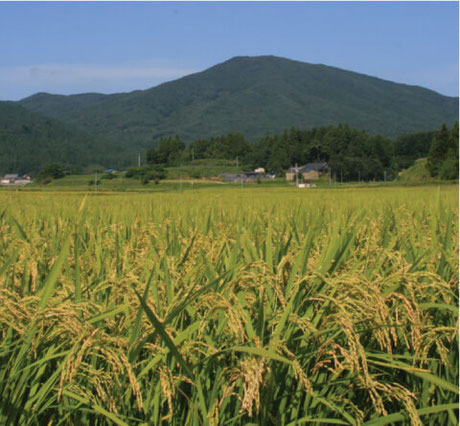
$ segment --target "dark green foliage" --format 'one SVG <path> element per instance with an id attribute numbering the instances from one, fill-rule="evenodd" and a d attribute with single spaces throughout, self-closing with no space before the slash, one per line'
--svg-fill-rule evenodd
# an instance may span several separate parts
<path id="1" fill-rule="evenodd" d="M 396 170 L 410 166 L 415 159 L 428 154 L 430 132 L 419 132 L 439 127 L 443 121 L 451 125 L 458 116 L 458 98 L 445 97 L 427 89 L 394 83 L 368 76 L 321 65 L 314 65 L 271 56 L 258 57 L 237 57 L 204 71 L 146 90 L 114 95 L 90 94 L 63 96 L 40 93 L 18 102 L 32 111 L 58 118 L 65 126 L 55 120 L 38 116 L 12 103 L 0 104 L 0 172 L 35 173 L 49 160 L 81 168 L 95 162 L 111 167 L 124 168 L 137 163 L 137 154 L 147 150 L 147 163 L 177 166 L 195 159 L 231 159 L 247 166 L 262 166 L 279 173 L 296 163 L 328 161 L 345 180 L 380 179 L 385 171 L 390 175 Z M 394 144 L 383 138 L 372 139 L 378 134 L 391 137 L 403 134 Z M 447 164 L 442 173 L 449 176 L 452 167 Z M 312 130 L 282 132 L 288 128 Z M 338 123 L 348 123 L 350 128 L 339 128 Z M 193 141 L 188 150 L 184 146 Z M 407 135 L 416 130 L 418 135 Z"/>
<path id="2" fill-rule="evenodd" d="M 59 179 L 65 176 L 66 173 L 64 168 L 61 164 L 55 163 L 49 163 L 43 168 L 37 176 L 36 179 L 41 184 L 45 185 L 49 183 L 54 179 Z"/>
<path id="3" fill-rule="evenodd" d="M 439 171 L 439 177 L 444 180 L 454 180 L 459 178 L 459 167 L 458 154 L 457 157 L 453 156 L 448 156 L 444 162 L 443 162 L 441 167 Z"/>
<path id="4" fill-rule="evenodd" d="M 220 160 L 231 161 L 234 166 L 240 165 L 246 170 L 263 167 L 270 172 L 282 175 L 286 169 L 296 164 L 300 165 L 310 162 L 327 161 L 332 169 L 331 175 L 347 181 L 354 180 L 382 180 L 385 172 L 390 180 L 396 171 L 411 164 L 415 159 L 427 155 L 429 136 L 438 132 L 423 132 L 415 134 L 406 134 L 392 141 L 380 135 L 372 136 L 367 132 L 354 129 L 347 125 L 340 125 L 300 130 L 294 127 L 280 134 L 266 135 L 250 144 L 241 133 L 234 132 L 225 135 L 197 139 L 187 147 L 178 136 L 161 138 L 157 144 L 145 153 L 149 167 L 128 169 L 126 177 L 139 177 L 146 182 L 163 179 L 161 170 L 152 171 L 151 165 L 179 166 L 199 161 Z M 63 164 L 66 169 L 73 172 L 89 164 L 108 164 L 112 167 L 116 165 L 133 163 L 137 157 L 137 150 L 132 150 L 132 155 L 122 150 L 118 144 L 108 145 L 71 129 L 54 120 L 38 116 L 14 104 L 3 102 L 0 106 L 3 113 L 0 117 L 0 152 L 0 172 L 37 173 L 49 160 Z M 442 147 L 441 158 L 449 151 L 455 154 L 444 166 L 438 165 L 436 173 L 450 179 L 458 168 L 458 131 L 456 144 L 454 130 L 451 135 L 438 136 L 447 141 Z M 198 178 L 209 174 L 197 169 L 192 171 L 192 177 Z M 113 179 L 115 175 L 104 175 L 103 179 Z"/>
<path id="5" fill-rule="evenodd" d="M 117 143 L 126 156 L 130 149 L 148 148 L 153 141 L 176 135 L 186 142 L 202 138 L 209 138 L 237 131 L 251 142 L 270 133 L 279 133 L 292 126 L 299 128 L 321 127 L 346 122 L 352 127 L 364 129 L 370 133 L 394 137 L 404 133 L 437 128 L 445 121 L 450 125 L 458 118 L 458 98 L 447 97 L 423 88 L 390 82 L 373 77 L 323 65 L 315 65 L 272 56 L 237 57 L 203 71 L 150 89 L 111 95 L 87 94 L 64 96 L 37 94 L 19 102 L 33 111 L 61 119 L 109 141 Z"/>
<path id="6" fill-rule="evenodd" d="M 428 169 L 432 176 L 438 176 L 440 168 L 443 162 L 447 156 L 449 137 L 449 132 L 446 125 L 443 124 L 440 131 L 436 134 L 432 141 L 429 153 L 427 164 Z"/>
<path id="7" fill-rule="evenodd" d="M 142 176 L 142 182 L 143 184 L 147 184 L 148 182 L 153 181 L 157 184 L 158 184 L 160 180 L 166 178 L 166 173 L 165 169 L 161 166 L 155 166 L 151 168 Z"/>
<path id="8" fill-rule="evenodd" d="M 296 164 L 301 165 L 312 162 L 328 162 L 332 176 L 336 175 L 345 181 L 362 180 L 383 180 L 385 171 L 387 175 L 390 180 L 396 173 L 392 141 L 380 135 L 372 136 L 366 132 L 353 129 L 346 125 L 339 124 L 338 126 L 330 126 L 317 129 L 303 130 L 292 128 L 280 135 L 267 136 L 254 143 L 251 151 L 243 159 L 249 168 L 264 167 L 267 171 L 277 174 L 282 174 L 284 170 Z"/>
<path id="9" fill-rule="evenodd" d="M 196 159 L 206 159 L 210 158 L 215 159 L 223 159 L 232 160 L 238 158 L 243 158 L 251 150 L 251 146 L 240 133 L 230 133 L 223 136 L 208 138 L 210 139 L 198 139 L 189 145 L 188 150 L 190 154 L 189 157 Z"/>
<path id="10" fill-rule="evenodd" d="M 331 168 L 331 177 L 346 181 L 356 181 L 383 180 L 385 176 L 389 180 L 393 179 L 401 168 L 401 158 L 410 165 L 418 158 L 428 154 L 427 138 L 437 133 L 434 131 L 403 135 L 394 141 L 380 135 L 372 136 L 366 132 L 353 129 L 346 125 L 339 124 L 338 126 L 332 126 L 302 130 L 293 127 L 281 134 L 264 136 L 252 144 L 248 143 L 241 134 L 233 133 L 224 136 L 205 139 L 198 139 L 183 150 L 182 146 L 174 153 L 189 170 L 182 170 L 185 175 L 198 178 L 203 175 L 200 171 L 193 175 L 191 166 L 197 162 L 204 161 L 208 167 L 216 161 L 230 161 L 232 165 L 240 164 L 247 170 L 263 167 L 269 172 L 282 176 L 285 170 L 296 164 L 301 165 L 312 162 L 327 162 Z M 160 161 L 159 148 L 153 148 L 147 151 L 147 159 L 152 163 Z M 163 139 L 161 146 L 170 146 L 175 139 Z M 167 162 L 165 155 L 161 160 L 164 164 L 175 165 L 174 161 Z M 127 177 L 136 170 L 132 169 L 127 171 Z"/>
<path id="11" fill-rule="evenodd" d="M 0 174 L 6 173 L 35 174 L 39 173 L 45 164 L 52 162 L 74 166 L 73 168 L 110 157 L 110 151 L 107 146 L 82 132 L 76 130 L 53 119 L 42 117 L 20 106 L 10 102 L 0 102 Z"/>
<path id="12" fill-rule="evenodd" d="M 181 155 L 185 148 L 185 144 L 181 142 L 180 138 L 176 136 L 177 137 L 162 138 L 159 142 L 157 148 L 152 148 L 147 151 L 146 156 L 148 164 L 159 164 L 176 165 L 180 163 Z"/>
<path id="13" fill-rule="evenodd" d="M 427 157 L 431 146 L 431 142 L 437 131 L 431 130 L 433 131 L 427 131 L 401 135 L 397 137 L 394 144 L 395 148 L 395 159 L 399 169 L 405 169 L 413 165 L 416 159 Z"/>
<path id="14" fill-rule="evenodd" d="M 136 168 L 132 167 L 132 168 L 127 169 L 125 173 L 125 177 L 128 178 L 132 178 L 138 176 L 138 168 Z"/>
<path id="15" fill-rule="evenodd" d="M 39 183 L 42 185 L 46 185 L 52 181 L 54 179 L 50 176 L 45 176 L 39 179 Z"/>
<path id="16" fill-rule="evenodd" d="M 51 163 L 46 165 L 40 173 L 40 176 L 46 177 L 48 176 L 54 178 L 52 179 L 57 179 L 61 178 L 65 176 L 65 171 L 63 166 L 57 163 Z"/>
<path id="17" fill-rule="evenodd" d="M 224 173 L 240 173 L 244 171 L 240 162 L 238 167 L 236 167 L 236 160 L 216 159 L 208 159 L 197 159 L 186 163 L 177 167 L 168 167 L 167 174 L 169 179 L 174 179 L 191 178 L 196 179 L 214 177 Z"/>
<path id="18" fill-rule="evenodd" d="M 427 167 L 432 177 L 438 177 L 442 179 L 458 179 L 459 171 L 459 131 L 458 122 L 456 122 L 450 131 L 444 123 L 438 133 L 433 137 L 427 161 Z"/>
<path id="19" fill-rule="evenodd" d="M 118 175 L 114 173 L 106 173 L 101 176 L 101 179 L 108 180 L 112 180 L 118 177 Z"/>
<path id="20" fill-rule="evenodd" d="M 135 178 L 141 180 L 143 184 L 147 184 L 149 182 L 153 180 L 157 183 L 166 177 L 166 171 L 162 165 L 150 165 L 142 167 L 136 168 L 131 168 L 126 171 L 125 176 L 127 178 Z"/>

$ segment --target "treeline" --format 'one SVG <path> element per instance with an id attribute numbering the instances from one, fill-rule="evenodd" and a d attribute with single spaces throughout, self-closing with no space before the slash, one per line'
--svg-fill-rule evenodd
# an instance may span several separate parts
<path id="1" fill-rule="evenodd" d="M 428 156 L 433 141 L 441 134 L 441 146 L 446 139 L 445 131 L 429 131 L 402 135 L 395 139 L 391 139 L 378 135 L 371 135 L 364 131 L 355 129 L 345 125 L 340 125 L 302 130 L 294 128 L 277 135 L 268 135 L 250 144 L 240 133 L 233 133 L 223 136 L 196 140 L 187 146 L 177 137 L 173 137 L 160 139 L 156 147 L 149 149 L 146 154 L 148 163 L 175 166 L 199 159 L 225 159 L 232 160 L 248 169 L 263 167 L 269 172 L 279 174 L 295 164 L 301 165 L 311 162 L 327 162 L 333 174 L 345 181 L 362 180 L 383 180 L 385 175 L 388 179 L 394 178 L 399 170 L 410 167 L 416 159 Z M 439 158 L 450 157 L 451 153 L 433 154 L 436 158 L 432 161 L 437 164 Z M 458 153 L 458 123 L 457 125 L 457 149 Z M 443 172 L 442 177 L 447 176 L 448 172 Z M 451 134 L 456 133 L 453 128 Z"/>

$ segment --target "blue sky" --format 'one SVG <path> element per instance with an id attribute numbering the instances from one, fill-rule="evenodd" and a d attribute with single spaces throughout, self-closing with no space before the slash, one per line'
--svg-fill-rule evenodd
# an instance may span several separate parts
<path id="1" fill-rule="evenodd" d="M 204 69 L 235 56 L 244 55 L 253 56 L 271 54 L 305 62 L 326 64 L 398 82 L 423 86 L 446 95 L 458 96 L 459 78 L 459 15 L 458 2 L 145 2 L 0 2 L 0 100 L 16 100 L 40 91 L 62 94 L 89 92 L 110 93 L 143 89 Z"/>

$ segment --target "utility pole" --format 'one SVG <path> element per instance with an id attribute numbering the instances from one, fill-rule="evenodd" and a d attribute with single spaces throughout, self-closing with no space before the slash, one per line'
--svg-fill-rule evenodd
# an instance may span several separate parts
<path id="1" fill-rule="evenodd" d="M 388 181 L 387 180 L 386 175 L 387 177 L 387 173 L 385 169 L 384 174 L 384 182 Z"/>
<path id="2" fill-rule="evenodd" d="M 141 162 L 140 153 L 138 153 L 138 167 L 142 166 L 141 165 Z"/>

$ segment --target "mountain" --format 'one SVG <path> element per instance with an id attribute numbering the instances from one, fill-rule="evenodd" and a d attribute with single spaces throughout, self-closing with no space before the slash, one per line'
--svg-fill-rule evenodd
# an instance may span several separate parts
<path id="1" fill-rule="evenodd" d="M 53 162 L 76 166 L 82 166 L 103 161 L 110 149 L 104 142 L 73 128 L 54 119 L 42 116 L 28 110 L 21 106 L 11 102 L 0 102 L 0 174 L 9 173 L 37 173 L 45 164 Z"/>
<path id="2" fill-rule="evenodd" d="M 317 65 L 271 56 L 255 57 L 236 57 L 208 69 L 150 89 L 110 95 L 90 94 L 63 96 L 40 93 L 19 101 L 20 105 L 33 111 L 62 120 L 95 136 L 131 149 L 149 147 L 162 136 L 177 135 L 186 141 L 238 131 L 251 141 L 270 133 L 279 133 L 290 127 L 309 128 L 342 123 L 376 134 L 392 137 L 405 133 L 439 128 L 444 121 L 450 126 L 458 117 L 458 98 L 444 96 L 425 88 L 396 83 L 361 74 L 323 65 Z"/>

